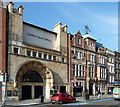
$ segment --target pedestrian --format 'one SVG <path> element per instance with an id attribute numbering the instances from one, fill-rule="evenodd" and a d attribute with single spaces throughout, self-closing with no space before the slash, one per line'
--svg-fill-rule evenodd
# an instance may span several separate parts
<path id="1" fill-rule="evenodd" d="M 44 97 L 45 96 L 41 95 L 41 103 L 44 103 Z"/>
<path id="2" fill-rule="evenodd" d="M 101 94 L 100 90 L 98 90 L 98 99 L 99 99 Z"/>

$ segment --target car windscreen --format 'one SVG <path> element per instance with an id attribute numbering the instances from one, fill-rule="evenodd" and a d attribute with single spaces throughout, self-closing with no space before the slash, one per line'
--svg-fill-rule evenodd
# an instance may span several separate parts
<path id="1" fill-rule="evenodd" d="M 55 94 L 51 97 L 57 97 L 58 95 L 59 94 Z"/>

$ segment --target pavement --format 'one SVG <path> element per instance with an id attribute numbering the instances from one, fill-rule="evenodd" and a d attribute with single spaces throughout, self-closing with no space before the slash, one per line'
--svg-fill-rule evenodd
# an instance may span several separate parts
<path id="1" fill-rule="evenodd" d="M 41 104 L 40 99 L 31 99 L 29 100 L 14 101 L 6 101 L 5 105 L 17 106 L 15 105 L 19 106 L 26 105 L 35 105 L 46 104 L 50 104 L 51 102 L 51 100 L 49 99 L 45 99 L 44 103 L 42 103 Z M 98 97 L 96 96 L 89 96 L 89 98 L 90 99 L 86 100 L 82 97 L 76 97 L 76 101 L 78 101 L 75 103 L 79 103 L 77 102 L 81 103 L 79 102 L 84 103 L 89 102 L 94 100 L 98 100 Z M 101 95 L 100 99 L 107 99 L 112 98 L 112 95 Z M 2 102 L 0 105 L 0 107 L 2 106 Z"/>

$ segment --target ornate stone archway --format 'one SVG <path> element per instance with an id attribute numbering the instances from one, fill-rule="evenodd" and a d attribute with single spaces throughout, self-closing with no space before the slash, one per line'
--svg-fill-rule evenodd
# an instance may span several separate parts
<path id="1" fill-rule="evenodd" d="M 18 98 L 19 100 L 22 99 L 22 84 L 23 86 L 22 82 L 22 78 L 25 73 L 30 70 L 35 71 L 36 71 L 41 75 L 43 82 L 43 94 L 47 100 L 48 99 L 50 98 L 50 91 L 53 87 L 53 81 L 54 83 L 53 76 L 53 75 L 50 69 L 44 64 L 38 61 L 28 61 L 24 63 L 19 66 L 17 72 L 16 70 L 15 80 L 14 80 L 16 85 L 14 86 L 17 88 L 18 88 L 19 95 Z M 33 89 L 34 91 L 34 87 L 33 86 L 35 85 L 35 83 L 33 84 L 27 83 L 25 84 L 32 85 L 33 85 L 32 87 Z M 32 98 L 34 98 L 34 92 L 32 92 Z M 39 85 L 38 81 L 37 84 L 38 85 Z"/>

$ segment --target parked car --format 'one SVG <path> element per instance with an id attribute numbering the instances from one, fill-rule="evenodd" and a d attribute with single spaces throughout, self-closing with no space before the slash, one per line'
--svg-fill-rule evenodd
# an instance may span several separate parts
<path id="1" fill-rule="evenodd" d="M 57 93 L 53 95 L 52 94 L 51 101 L 52 104 L 59 103 L 60 104 L 70 102 L 76 102 L 76 98 L 71 96 L 72 95 L 70 95 L 66 93 Z"/>

